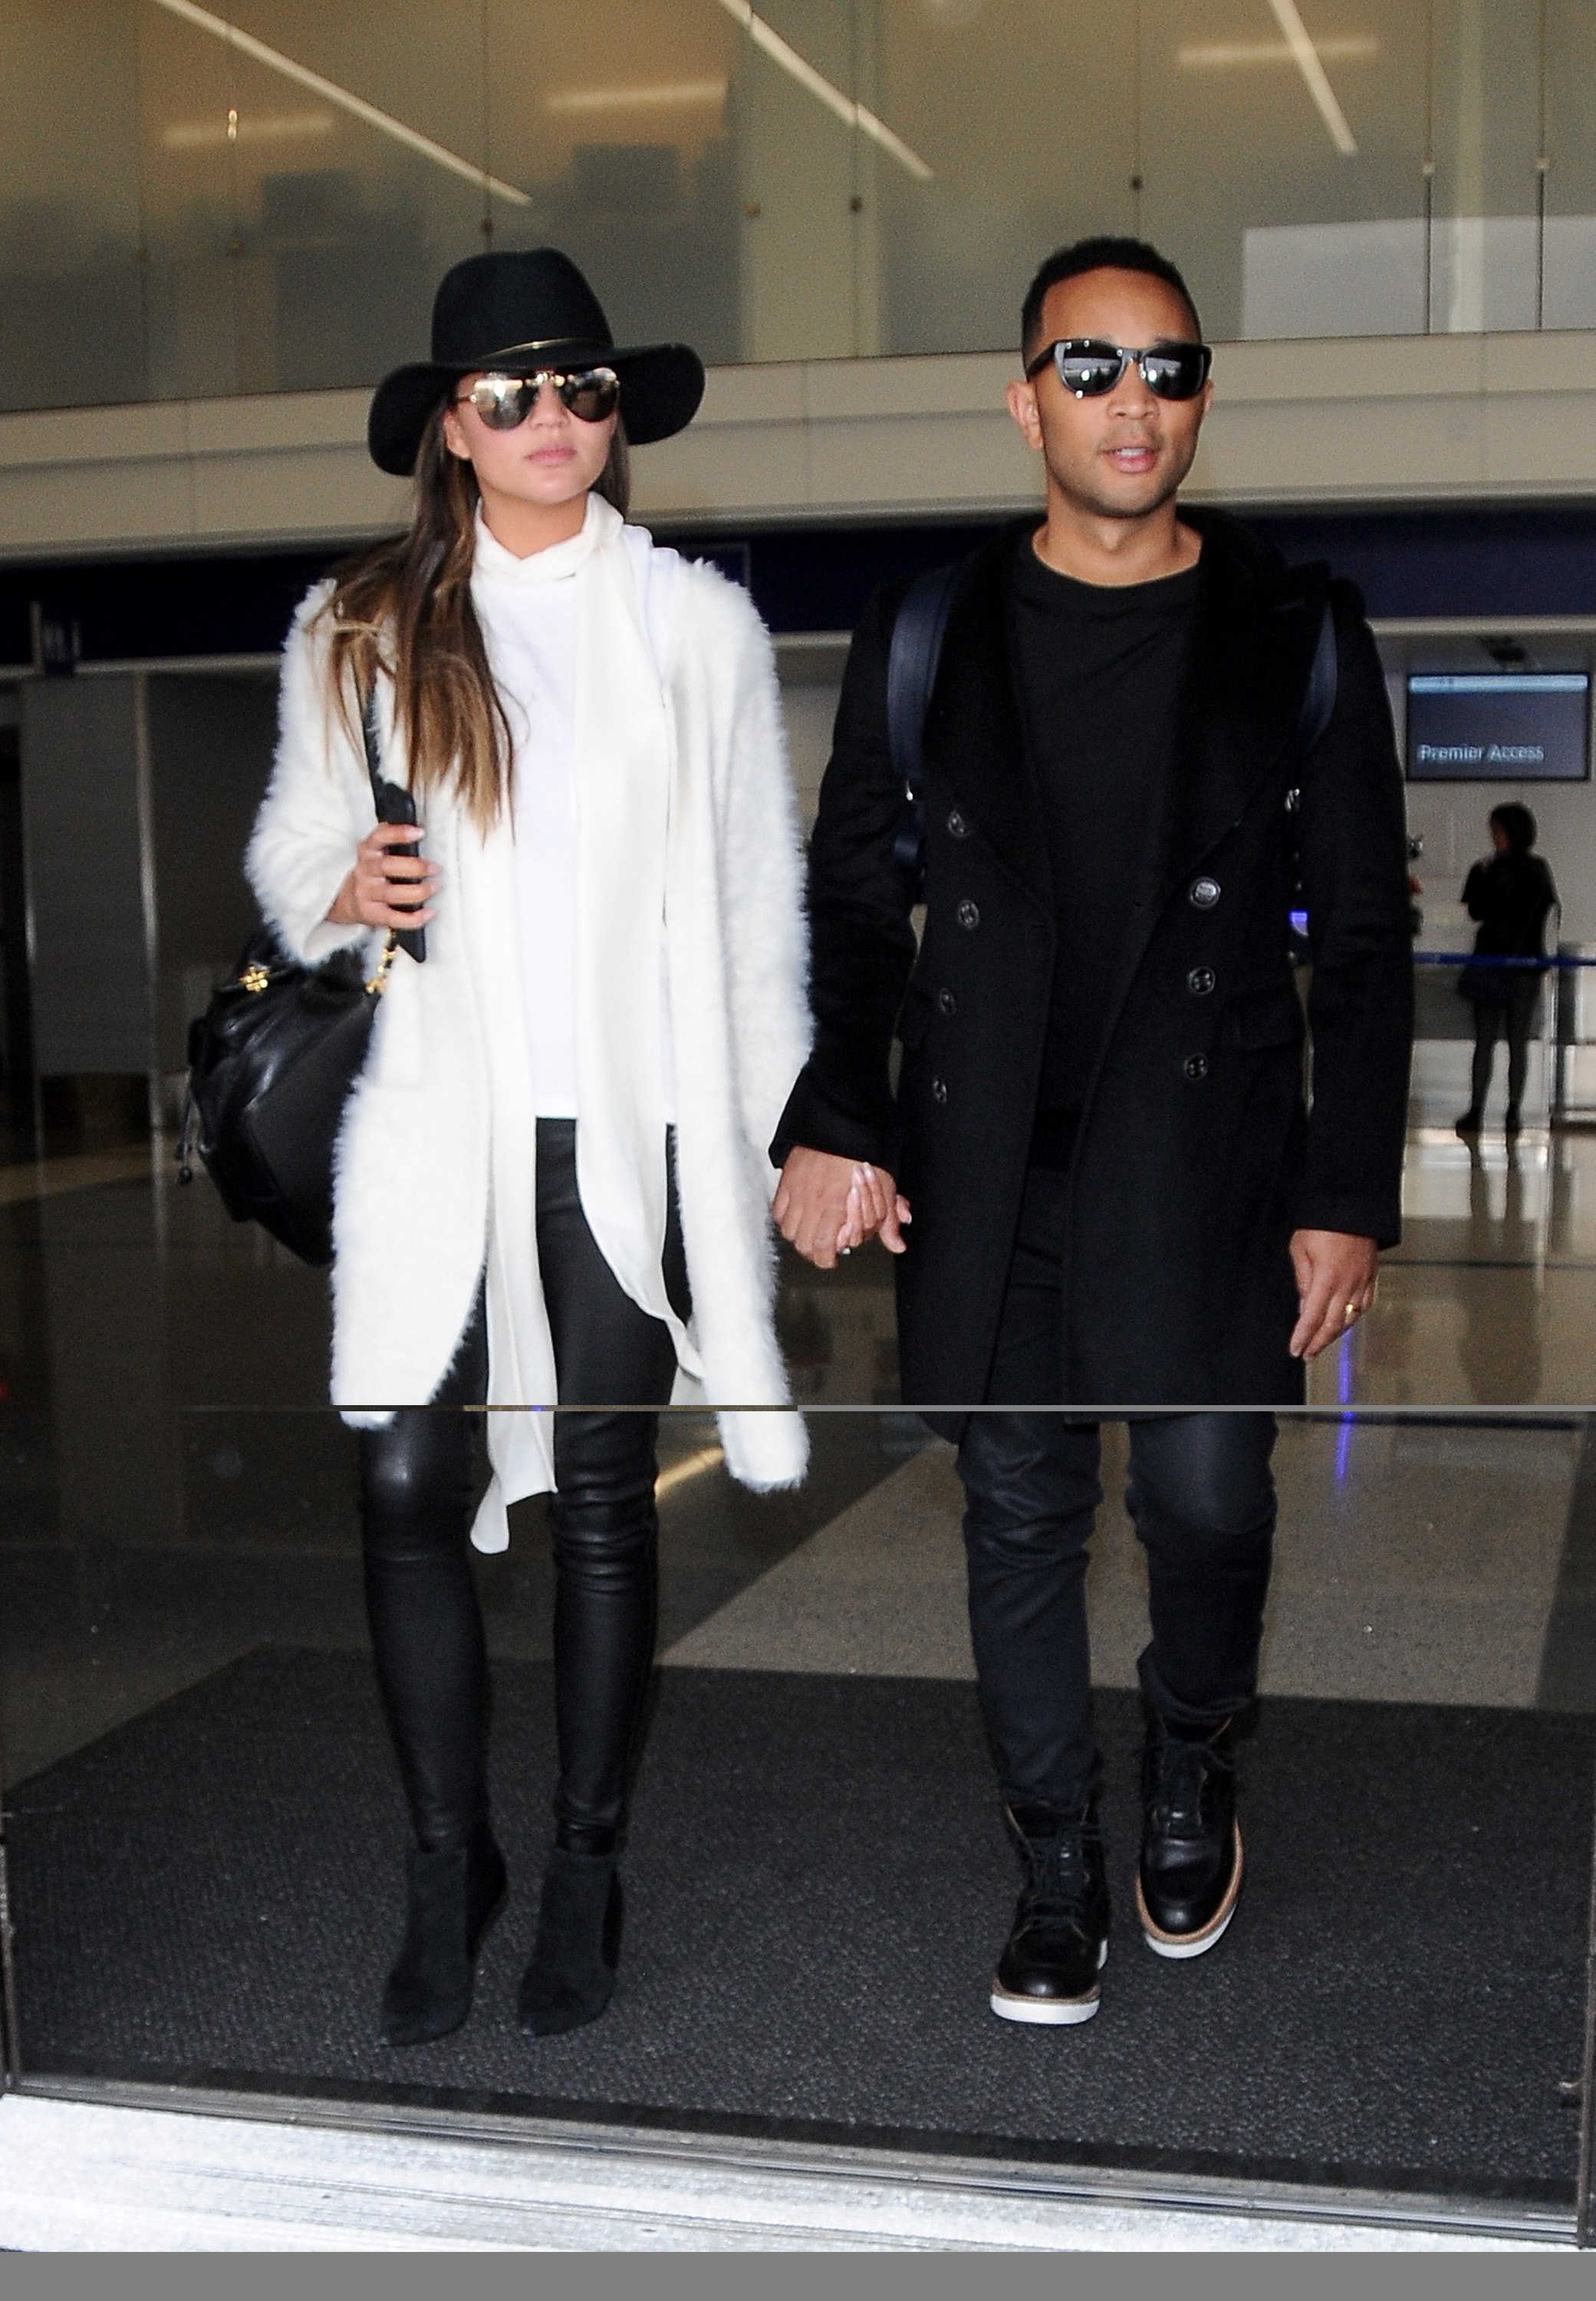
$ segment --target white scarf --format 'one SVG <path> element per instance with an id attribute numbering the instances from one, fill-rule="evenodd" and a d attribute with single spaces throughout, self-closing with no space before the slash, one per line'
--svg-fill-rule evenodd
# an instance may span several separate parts
<path id="1" fill-rule="evenodd" d="M 667 1216 L 666 1122 L 659 1023 L 663 1009 L 666 868 L 674 761 L 673 719 L 649 640 L 621 515 L 592 492 L 580 536 L 522 563 L 526 577 L 573 577 L 577 592 L 573 749 L 577 807 L 577 1171 L 582 1209 L 607 1265 L 630 1299 L 668 1326 L 685 1372 L 701 1374 L 698 1351 L 666 1297 L 662 1268 Z"/>

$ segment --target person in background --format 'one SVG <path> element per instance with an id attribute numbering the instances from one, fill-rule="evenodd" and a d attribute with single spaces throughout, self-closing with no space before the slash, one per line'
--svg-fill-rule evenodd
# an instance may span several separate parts
<path id="1" fill-rule="evenodd" d="M 1508 801 L 1493 808 L 1488 820 L 1493 852 L 1471 866 L 1460 898 L 1473 920 L 1479 922 L 1472 963 L 1464 968 L 1458 989 L 1475 1008 L 1475 1045 L 1469 1106 L 1456 1121 L 1457 1132 L 1465 1138 L 1480 1131 L 1490 1086 L 1497 1037 L 1505 1034 L 1508 1044 L 1508 1100 L 1504 1127 L 1509 1136 L 1519 1133 L 1529 1039 L 1545 965 L 1543 942 L 1546 920 L 1558 900 L 1551 872 L 1543 858 L 1533 851 L 1538 831 L 1533 814 L 1522 803 Z M 1504 958 L 1532 962 L 1515 966 L 1480 965 L 1479 960 Z"/>

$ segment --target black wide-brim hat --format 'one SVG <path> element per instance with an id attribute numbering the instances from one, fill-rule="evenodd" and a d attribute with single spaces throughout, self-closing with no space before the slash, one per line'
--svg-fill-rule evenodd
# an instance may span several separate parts
<path id="1" fill-rule="evenodd" d="M 641 446 L 673 436 L 689 424 L 701 402 L 706 375 L 699 356 L 684 344 L 615 347 L 603 308 L 575 263 L 556 249 L 479 254 L 454 265 L 439 286 L 431 316 L 431 361 L 403 366 L 387 376 L 375 390 L 368 419 L 369 451 L 380 469 L 401 477 L 412 473 L 426 423 L 455 380 L 474 371 L 523 373 L 606 365 L 620 378 L 620 410 L 628 442 Z"/>

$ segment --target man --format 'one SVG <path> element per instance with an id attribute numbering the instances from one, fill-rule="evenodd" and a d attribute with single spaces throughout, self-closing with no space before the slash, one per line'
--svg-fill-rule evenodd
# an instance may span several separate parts
<path id="1" fill-rule="evenodd" d="M 1229 1925 L 1242 1877 L 1231 1738 L 1252 1698 L 1274 1518 L 1270 1413 L 1206 1410 L 1300 1402 L 1304 1361 L 1339 1339 L 1373 1300 L 1378 1248 L 1397 1241 L 1412 1001 L 1402 794 L 1382 673 L 1355 589 L 1316 568 L 1295 573 L 1236 521 L 1177 506 L 1212 391 L 1195 308 L 1176 269 L 1140 241 L 1095 239 L 1060 251 L 1041 267 L 1023 307 L 1024 367 L 1007 404 L 1043 468 L 1046 505 L 963 563 L 924 725 L 924 931 L 915 950 L 903 786 L 889 757 L 885 670 L 899 593 L 873 600 L 852 646 L 810 858 L 815 1042 L 772 1148 L 784 1169 L 775 1210 L 784 1235 L 823 1268 L 878 1231 L 897 1263 L 903 1395 L 959 1446 L 973 1639 L 983 1711 L 1025 1880 L 990 2000 L 1004 2019 L 1066 2024 L 1094 2014 L 1109 1932 L 1082 1577 L 1096 1502 L 1099 1412 L 1164 1409 L 1131 1423 L 1129 1507 L 1148 1558 L 1152 1636 L 1139 1666 L 1148 1719 L 1137 1911 L 1147 1943 L 1173 1959 L 1209 1950 Z M 1288 954 L 1288 912 L 1305 901 L 1312 951 L 1313 1111 L 1302 1107 L 1302 1017 Z M 1313 664 L 1330 615 L 1335 667 L 1333 708 L 1308 741 Z M 894 1033 L 904 1049 L 896 1096 L 888 1065 Z"/>

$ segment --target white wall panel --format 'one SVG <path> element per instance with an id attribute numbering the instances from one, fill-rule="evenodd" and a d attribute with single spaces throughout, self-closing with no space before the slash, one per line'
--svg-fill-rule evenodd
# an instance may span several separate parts
<path id="1" fill-rule="evenodd" d="M 1217 397 L 1190 492 L 1195 500 L 1324 506 L 1588 496 L 1596 487 L 1596 331 L 1499 338 L 1369 339 L 1222 346 L 1216 362 Z M 113 548 L 344 540 L 402 521 L 406 490 L 374 472 L 364 448 L 365 394 L 341 391 L 145 407 L 0 415 L 0 557 L 67 556 Z M 695 426 L 635 459 L 639 515 L 695 522 L 1001 512 L 1034 499 L 1038 474 L 1003 409 L 1003 386 L 1015 368 L 1001 356 L 975 354 L 916 360 L 849 361 L 716 371 Z"/>

